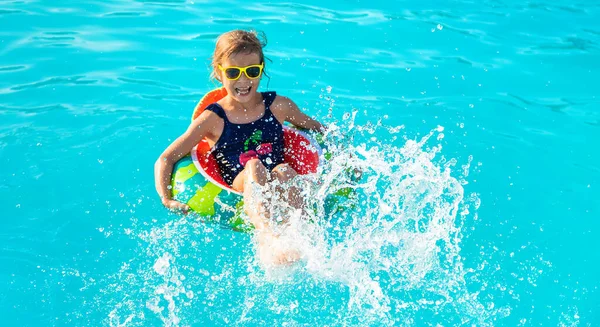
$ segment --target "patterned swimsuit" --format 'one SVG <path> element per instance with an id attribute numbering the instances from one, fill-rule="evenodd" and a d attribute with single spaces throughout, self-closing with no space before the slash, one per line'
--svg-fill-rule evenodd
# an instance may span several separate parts
<path id="1" fill-rule="evenodd" d="M 261 92 L 265 108 L 264 115 L 255 121 L 244 124 L 236 124 L 229 121 L 224 110 L 219 104 L 215 103 L 210 105 L 205 109 L 213 112 L 223 119 L 224 123 L 223 131 L 219 139 L 213 147 L 212 152 L 217 162 L 220 169 L 222 178 L 231 186 L 235 178 L 244 168 L 247 162 L 251 159 L 258 158 L 269 171 L 284 162 L 284 150 L 283 127 L 277 120 L 271 111 L 270 106 L 276 97 L 276 92 Z"/>

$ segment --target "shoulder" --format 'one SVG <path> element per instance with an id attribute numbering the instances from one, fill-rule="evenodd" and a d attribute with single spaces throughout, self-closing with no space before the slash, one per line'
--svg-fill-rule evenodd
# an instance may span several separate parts
<path id="1" fill-rule="evenodd" d="M 210 121 L 215 120 L 220 118 L 219 112 L 223 110 L 218 104 L 214 103 L 206 107 L 206 108 L 195 120 L 194 118 L 194 122 L 199 121 L 199 122 L 206 121 Z"/>
<path id="2" fill-rule="evenodd" d="M 271 111 L 278 121 L 283 124 L 284 122 L 288 120 L 295 105 L 292 100 L 285 96 L 277 95 L 273 92 L 274 99 L 273 100 L 269 107 Z"/>
<path id="3" fill-rule="evenodd" d="M 203 114 L 208 112 L 212 113 L 217 116 L 223 118 L 224 114 L 223 104 L 222 103 L 223 99 L 222 99 L 218 101 L 220 102 L 215 102 L 211 104 L 210 104 L 204 109 Z"/>
<path id="4" fill-rule="evenodd" d="M 276 95 L 275 99 L 273 101 L 272 106 L 271 106 L 273 110 L 288 112 L 286 111 L 292 110 L 297 108 L 297 105 L 289 98 L 285 96 L 280 95 Z"/>
<path id="5" fill-rule="evenodd" d="M 210 105 L 196 118 L 192 122 L 190 128 L 201 129 L 207 132 L 212 132 L 212 129 L 218 126 L 223 124 L 223 120 L 217 112 L 210 110 L 212 105 Z"/>

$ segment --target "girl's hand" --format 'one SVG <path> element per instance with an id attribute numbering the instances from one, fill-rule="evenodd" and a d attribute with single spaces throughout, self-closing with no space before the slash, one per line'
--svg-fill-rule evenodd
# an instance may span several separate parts
<path id="1" fill-rule="evenodd" d="M 162 202 L 164 206 L 172 211 L 176 212 L 180 212 L 184 214 L 187 214 L 191 208 L 187 205 L 172 199 L 168 199 Z"/>

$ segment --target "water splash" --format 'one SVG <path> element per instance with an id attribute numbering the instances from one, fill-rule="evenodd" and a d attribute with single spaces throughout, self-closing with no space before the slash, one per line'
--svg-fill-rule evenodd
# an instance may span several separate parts
<path id="1" fill-rule="evenodd" d="M 443 130 L 440 126 L 419 140 L 408 140 L 400 149 L 372 141 L 353 146 L 346 140 L 352 135 L 332 124 L 327 139 L 332 140 L 328 147 L 335 155 L 316 176 L 304 176 L 297 181 L 304 192 L 307 207 L 316 209 L 308 212 L 309 217 L 295 217 L 281 229 L 281 238 L 304 253 L 304 264 L 294 272 L 304 276 L 304 282 L 326 281 L 344 285 L 348 290 L 345 313 L 340 316 L 346 324 L 355 320 L 363 324 L 383 325 L 403 324 L 416 318 L 417 312 L 450 313 L 479 325 L 487 324 L 498 311 L 485 309 L 475 294 L 468 291 L 460 252 L 461 228 L 470 213 L 469 207 L 478 207 L 478 197 L 472 196 L 465 200 L 463 182 L 452 175 L 467 176 L 470 162 L 456 169 L 456 160 L 435 160 L 442 149 L 441 144 L 425 150 L 426 145 L 435 134 L 440 135 Z M 351 197 L 344 204 L 346 211 L 328 211 L 323 199 L 349 188 L 353 190 Z M 354 128 L 355 113 L 345 117 L 348 121 L 346 125 Z M 268 270 L 264 277 L 274 277 L 271 281 L 281 281 L 281 274 L 270 274 Z M 369 133 L 382 124 L 360 126 Z"/>
<path id="2" fill-rule="evenodd" d="M 291 326 L 312 323 L 376 325 L 411 325 L 423 322 L 468 323 L 478 325 L 491 325 L 495 318 L 508 315 L 506 308 L 495 308 L 493 303 L 479 298 L 468 275 L 479 272 L 464 267 L 460 244 L 465 222 L 474 218 L 479 201 L 476 195 L 465 196 L 465 186 L 471 160 L 457 168 L 458 160 L 442 158 L 440 141 L 443 128 L 439 126 L 418 140 L 407 139 L 403 146 L 395 147 L 370 137 L 379 128 L 397 133 L 399 129 L 383 126 L 382 122 L 362 124 L 355 123 L 356 113 L 345 117 L 344 126 L 351 126 L 350 132 L 332 123 L 325 138 L 328 151 L 335 154 L 323 167 L 319 174 L 297 178 L 294 185 L 302 190 L 307 208 L 305 212 L 291 210 L 283 204 L 273 207 L 273 217 L 287 215 L 289 222 L 275 225 L 281 242 L 300 251 L 303 257 L 301 262 L 290 267 L 262 267 L 251 244 L 254 235 L 213 229 L 211 225 L 197 223 L 193 217 L 184 217 L 138 234 L 147 259 L 133 261 L 138 267 L 127 266 L 116 276 L 122 290 L 129 290 L 125 298 L 143 299 L 144 309 L 131 305 L 117 304 L 109 316 L 110 326 L 137 325 L 157 318 L 166 326 L 190 325 L 207 322 L 243 325 L 263 324 L 276 319 Z M 339 195 L 351 193 L 348 198 Z"/>

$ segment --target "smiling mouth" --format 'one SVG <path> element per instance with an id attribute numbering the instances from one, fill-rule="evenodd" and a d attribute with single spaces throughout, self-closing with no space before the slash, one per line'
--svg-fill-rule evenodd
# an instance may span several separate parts
<path id="1" fill-rule="evenodd" d="M 250 87 L 239 88 L 235 88 L 236 94 L 242 96 L 248 95 L 250 92 L 252 88 L 252 86 L 248 86 Z"/>

